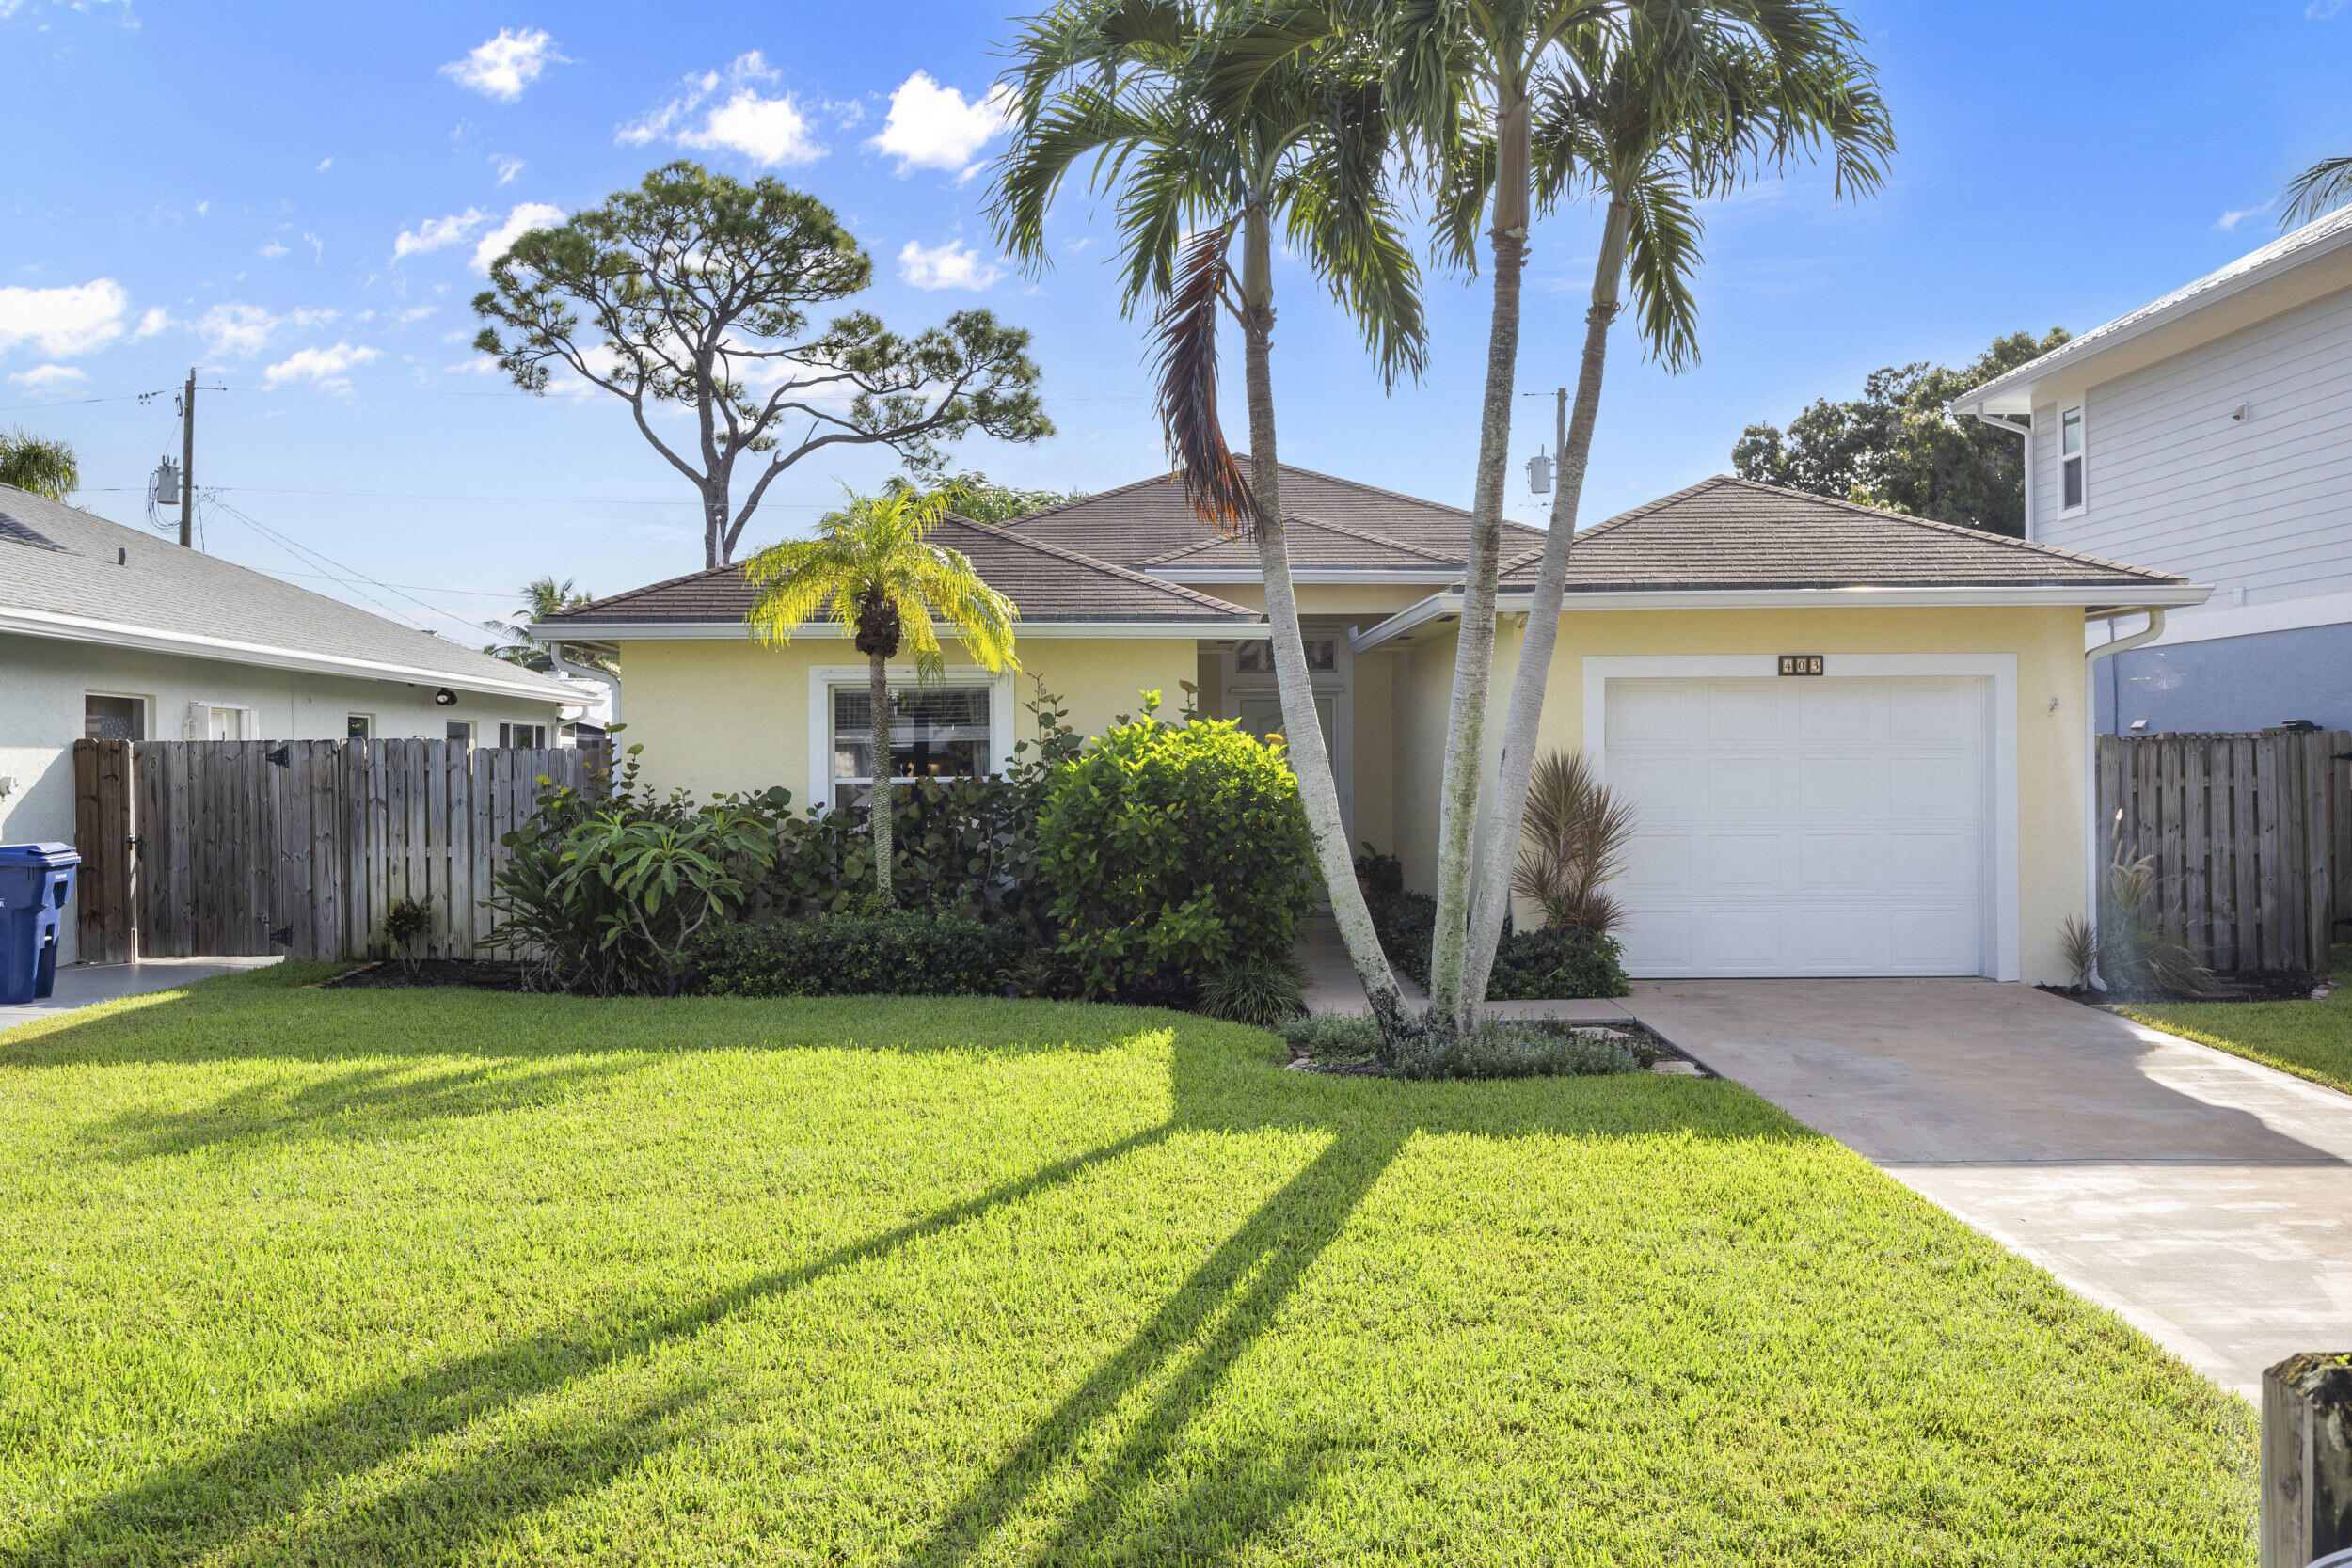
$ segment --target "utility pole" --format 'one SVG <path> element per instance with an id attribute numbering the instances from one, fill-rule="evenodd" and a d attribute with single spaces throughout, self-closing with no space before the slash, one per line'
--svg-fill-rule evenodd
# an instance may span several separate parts
<path id="1" fill-rule="evenodd" d="M 183 393 L 181 407 L 183 422 L 183 447 L 181 486 L 180 546 L 184 548 L 193 548 L 193 467 L 196 384 L 196 369 L 191 367 Z"/>

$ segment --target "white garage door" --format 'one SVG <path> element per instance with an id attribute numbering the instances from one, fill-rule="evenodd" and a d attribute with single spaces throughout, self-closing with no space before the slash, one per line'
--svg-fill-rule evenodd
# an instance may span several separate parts
<path id="1" fill-rule="evenodd" d="M 1639 814 L 1629 871 L 1614 886 L 1627 912 L 1620 930 L 1628 971 L 1637 977 L 1776 975 L 1918 975 L 1989 974 L 1987 686 L 1981 679 L 1612 679 L 1606 684 L 1606 779 Z"/>

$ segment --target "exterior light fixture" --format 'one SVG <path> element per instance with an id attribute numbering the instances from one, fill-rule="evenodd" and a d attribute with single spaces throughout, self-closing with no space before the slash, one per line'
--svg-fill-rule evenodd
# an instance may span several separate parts
<path id="1" fill-rule="evenodd" d="M 454 705 L 458 700 L 455 692 L 451 689 L 445 687 L 436 689 L 433 700 L 437 705 L 445 707 Z"/>

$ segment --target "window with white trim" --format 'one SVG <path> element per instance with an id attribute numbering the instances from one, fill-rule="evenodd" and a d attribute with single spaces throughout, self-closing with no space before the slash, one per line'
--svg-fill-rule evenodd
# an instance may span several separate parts
<path id="1" fill-rule="evenodd" d="M 2062 410 L 2059 419 L 2059 483 L 2062 513 L 2081 510 L 2086 502 L 2084 408 L 2078 405 Z"/>
<path id="2" fill-rule="evenodd" d="M 93 692 L 86 694 L 85 712 L 85 737 L 94 740 L 146 740 L 146 699 L 136 696 Z"/>
<path id="3" fill-rule="evenodd" d="M 988 774 L 994 754 L 992 728 L 992 688 L 986 684 L 894 687 L 889 690 L 891 777 L 947 779 Z M 833 805 L 858 806 L 867 803 L 873 781 L 870 693 L 864 684 L 830 687 Z"/>
<path id="4" fill-rule="evenodd" d="M 499 745 L 502 748 L 536 749 L 545 747 L 547 733 L 545 724 L 501 722 L 499 727 Z M 458 727 L 453 723 L 453 732 Z M 452 738 L 457 738 L 453 733 Z"/>
<path id="5" fill-rule="evenodd" d="M 257 711 L 244 706 L 200 701 L 190 702 L 187 733 L 190 739 L 212 741 L 243 741 L 262 738 Z"/>
<path id="6" fill-rule="evenodd" d="M 1274 673 L 1275 668 L 1273 652 L 1269 641 L 1242 642 L 1236 647 L 1235 669 L 1240 673 Z M 1336 639 L 1309 637 L 1302 640 L 1308 669 L 1311 672 L 1328 673 L 1336 669 Z"/>
<path id="7" fill-rule="evenodd" d="M 372 738 L 373 716 L 365 714 L 348 714 L 346 721 L 346 738 L 364 741 Z"/>

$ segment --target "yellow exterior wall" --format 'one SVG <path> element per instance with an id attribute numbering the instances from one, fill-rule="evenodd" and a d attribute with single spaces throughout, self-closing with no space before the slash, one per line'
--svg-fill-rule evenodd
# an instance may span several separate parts
<path id="1" fill-rule="evenodd" d="M 747 641 L 630 641 L 624 645 L 623 744 L 643 744 L 644 780 L 660 789 L 682 787 L 697 795 L 787 786 L 799 805 L 809 805 L 809 672 L 813 666 L 849 666 L 863 662 L 849 640 L 828 637 L 771 649 Z M 1013 740 L 1034 738 L 1033 721 L 1023 705 L 1036 694 L 1035 676 L 1061 700 L 1072 725 L 1089 736 L 1110 727 L 1116 715 L 1140 713 L 1140 692 L 1157 689 L 1168 715 L 1184 706 L 1180 682 L 1199 679 L 1195 640 L 1032 638 L 1020 642 Z M 949 641 L 943 654 L 949 666 L 972 662 L 959 645 Z M 912 659 L 893 662 L 912 671 Z"/>
<path id="2" fill-rule="evenodd" d="M 1583 734 L 1582 657 L 1807 653 L 2010 653 L 2017 656 L 2019 939 L 2022 978 L 2027 983 L 2063 983 L 2068 977 L 2058 945 L 2061 922 L 2084 914 L 2085 729 L 2082 618 L 2078 608 L 1581 611 L 1564 615 L 1539 733 L 1541 751 L 1581 749 Z M 1434 884 L 1438 804 L 1455 638 L 1452 634 L 1424 638 L 1398 657 L 1396 816 L 1408 884 L 1425 891 Z M 1489 777 L 1520 636 L 1508 623 L 1498 628 L 1498 653 L 1486 752 Z"/>

